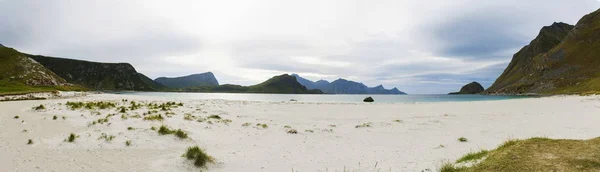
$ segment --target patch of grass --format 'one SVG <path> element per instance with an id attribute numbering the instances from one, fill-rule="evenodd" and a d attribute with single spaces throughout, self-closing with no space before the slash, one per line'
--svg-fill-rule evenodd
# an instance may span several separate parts
<path id="1" fill-rule="evenodd" d="M 53 120 L 57 120 L 58 117 L 55 115 L 54 117 L 53 115 Z"/>
<path id="2" fill-rule="evenodd" d="M 65 120 L 66 120 L 67 117 L 63 116 L 62 115 L 62 119 Z"/>
<path id="3" fill-rule="evenodd" d="M 459 139 L 458 137 L 458 141 L 463 142 L 467 142 L 468 140 L 468 139 L 464 137 L 460 137 Z"/>
<path id="4" fill-rule="evenodd" d="M 126 107 L 121 107 L 119 111 L 121 113 L 126 113 L 127 111 Z"/>
<path id="5" fill-rule="evenodd" d="M 136 129 L 132 127 L 128 127 L 127 130 L 134 130 Z"/>
<path id="6" fill-rule="evenodd" d="M 471 161 L 475 161 L 481 159 L 487 155 L 489 151 L 485 150 L 482 150 L 478 152 L 469 153 L 460 158 L 455 162 L 458 163 L 459 163 Z"/>
<path id="7" fill-rule="evenodd" d="M 156 129 L 156 127 L 152 126 L 150 129 L 155 131 Z"/>
<path id="8" fill-rule="evenodd" d="M 191 121 L 192 121 L 197 117 L 190 115 L 192 114 L 184 114 L 184 120 Z"/>
<path id="9" fill-rule="evenodd" d="M 29 145 L 33 144 L 33 143 L 32 139 L 29 139 L 27 143 Z"/>
<path id="10" fill-rule="evenodd" d="M 45 110 L 46 109 L 44 105 L 42 104 L 41 104 L 38 106 L 33 107 L 34 110 Z"/>
<path id="11" fill-rule="evenodd" d="M 17 116 L 14 116 L 14 119 L 19 119 L 19 118 L 18 114 Z"/>
<path id="12" fill-rule="evenodd" d="M 337 127 L 337 125 L 332 125 L 334 124 L 330 125 L 328 126 L 330 127 Z"/>
<path id="13" fill-rule="evenodd" d="M 125 120 L 129 118 L 124 114 L 122 114 L 121 117 L 121 119 Z"/>
<path id="14" fill-rule="evenodd" d="M 160 114 L 156 115 L 153 115 L 147 116 L 143 118 L 144 120 L 155 121 L 160 121 L 164 120 L 164 117 Z"/>
<path id="15" fill-rule="evenodd" d="M 205 167 L 207 163 L 211 163 L 214 162 L 213 158 L 205 153 L 204 150 L 200 149 L 198 146 L 194 146 L 192 147 L 188 147 L 188 148 L 186 152 L 183 156 L 189 160 L 193 160 L 196 167 L 201 167 L 201 168 Z"/>
<path id="16" fill-rule="evenodd" d="M 218 115 L 211 115 L 206 118 L 213 119 L 220 119 L 222 118 Z"/>
<path id="17" fill-rule="evenodd" d="M 158 132 L 160 135 L 166 135 L 171 134 L 174 132 L 167 127 L 168 126 L 163 125 L 159 127 Z"/>
<path id="18" fill-rule="evenodd" d="M 402 123 L 403 121 L 404 120 L 395 119 L 397 120 L 393 120 L 393 122 Z"/>
<path id="19" fill-rule="evenodd" d="M 73 133 L 70 133 L 70 134 L 66 140 L 66 141 L 70 142 L 74 142 L 75 140 L 78 136 Z"/>
<path id="20" fill-rule="evenodd" d="M 356 125 L 355 128 L 359 128 L 370 127 L 372 126 L 372 123 L 370 122 L 366 123 L 365 123 L 358 125 Z"/>
<path id="21" fill-rule="evenodd" d="M 85 108 L 90 110 L 93 109 L 108 109 L 116 107 L 116 104 L 111 102 L 108 102 L 100 101 L 98 102 L 67 102 L 65 105 L 68 107 L 73 110 Z"/>
<path id="22" fill-rule="evenodd" d="M 470 167 L 456 167 L 451 164 L 446 166 L 448 170 L 472 172 L 485 171 L 600 171 L 600 145 L 600 138 L 596 138 L 588 140 L 569 140 L 559 139 L 537 138 L 532 138 L 524 140 L 514 140 L 508 141 L 493 150 L 488 151 L 486 158 L 480 162 Z"/>
<path id="23" fill-rule="evenodd" d="M 260 123 L 256 124 L 256 126 L 264 129 L 268 128 L 268 125 L 267 124 L 263 124 Z"/>
<path id="24" fill-rule="evenodd" d="M 247 122 L 245 123 L 244 123 L 240 126 L 246 127 L 251 125 L 251 123 Z"/>
<path id="25" fill-rule="evenodd" d="M 287 130 L 287 133 L 290 134 L 297 134 L 298 132 L 298 131 L 294 129 Z"/>
<path id="26" fill-rule="evenodd" d="M 105 133 L 101 133 L 101 136 L 97 139 L 99 140 L 103 139 L 107 142 L 111 142 L 115 137 L 114 135 L 108 135 Z"/>
<path id="27" fill-rule="evenodd" d="M 130 146 L 131 144 L 131 140 L 128 140 L 125 142 L 126 146 Z"/>
<path id="28" fill-rule="evenodd" d="M 457 167 L 453 165 L 454 164 L 447 162 L 449 163 L 444 163 L 440 169 L 440 172 L 461 172 L 467 169 L 464 167 Z"/>
<path id="29" fill-rule="evenodd" d="M 313 132 L 315 131 L 308 129 L 306 130 L 304 131 L 306 132 L 311 133 L 315 133 Z"/>
<path id="30" fill-rule="evenodd" d="M 287 125 L 285 125 L 284 128 L 289 128 L 287 129 L 292 128 L 291 126 Z"/>
<path id="31" fill-rule="evenodd" d="M 180 129 L 179 129 L 174 132 L 175 136 L 176 136 L 181 139 L 185 139 L 189 137 L 188 136 L 187 133 Z"/>

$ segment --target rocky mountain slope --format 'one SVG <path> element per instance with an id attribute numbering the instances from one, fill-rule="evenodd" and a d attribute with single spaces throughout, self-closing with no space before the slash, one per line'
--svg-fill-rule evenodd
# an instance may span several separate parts
<path id="1" fill-rule="evenodd" d="M 569 94 L 596 93 L 600 91 L 600 10 L 584 16 L 575 26 L 562 23 L 555 23 L 550 26 L 543 27 L 539 35 L 528 45 L 515 54 L 511 62 L 500 77 L 496 80 L 494 84 L 483 93 L 488 94 Z"/>
<path id="2" fill-rule="evenodd" d="M 217 86 L 220 84 L 219 83 L 212 72 L 205 72 L 207 73 L 195 74 L 187 76 L 171 78 L 163 77 L 156 78 L 154 81 L 170 88 L 179 89 L 192 87 L 205 86 Z"/>
<path id="3" fill-rule="evenodd" d="M 320 80 L 316 82 L 311 81 L 300 76 L 296 74 L 291 75 L 296 77 L 298 82 L 303 85 L 310 89 L 317 89 L 327 94 L 407 94 L 401 91 L 396 88 L 390 89 L 386 89 L 381 85 L 372 88 L 367 86 L 362 83 L 360 83 L 353 81 L 346 80 L 341 78 L 330 83 L 330 82 L 324 80 Z"/>
<path id="4" fill-rule="evenodd" d="M 58 90 L 68 90 L 68 87 L 77 87 L 67 83 L 67 81 L 30 58 L 14 49 L 2 46 L 0 49 L 0 94 L 12 94 Z"/>
<path id="5" fill-rule="evenodd" d="M 146 91 L 156 91 L 166 89 L 165 87 L 142 74 L 137 72 L 133 66 L 127 63 L 102 63 L 71 59 L 60 58 L 35 55 L 28 55 L 33 59 L 66 80 L 67 82 L 85 87 L 94 90 L 123 90 Z"/>
<path id="6" fill-rule="evenodd" d="M 482 85 L 477 82 L 472 82 L 462 87 L 459 92 L 448 93 L 451 94 L 478 94 L 484 91 L 484 89 Z"/>
<path id="7" fill-rule="evenodd" d="M 287 74 L 276 76 L 266 81 L 256 85 L 250 86 L 244 86 L 227 84 L 216 86 L 203 86 L 185 89 L 185 91 L 198 92 L 215 92 L 238 93 L 264 93 L 287 94 L 322 94 L 321 90 L 310 90 L 305 87 L 298 82 L 295 77 Z"/>

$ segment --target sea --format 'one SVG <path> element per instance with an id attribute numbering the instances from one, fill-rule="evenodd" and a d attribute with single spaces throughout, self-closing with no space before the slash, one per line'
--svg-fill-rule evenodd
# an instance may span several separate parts
<path id="1" fill-rule="evenodd" d="M 191 93 L 169 92 L 117 92 L 114 94 L 119 94 L 143 96 L 166 98 L 189 99 L 195 99 L 199 100 L 208 99 L 238 100 L 251 101 L 278 102 L 285 101 L 311 102 L 338 103 L 343 103 L 362 102 L 367 97 L 372 97 L 375 101 L 375 103 L 417 103 L 440 102 L 454 102 L 477 101 L 487 101 L 502 100 L 526 98 L 532 98 L 528 96 L 511 96 L 489 95 L 455 95 L 433 94 L 422 94 L 400 95 L 369 95 L 363 94 L 359 95 L 353 94 L 263 94 L 241 93 Z"/>

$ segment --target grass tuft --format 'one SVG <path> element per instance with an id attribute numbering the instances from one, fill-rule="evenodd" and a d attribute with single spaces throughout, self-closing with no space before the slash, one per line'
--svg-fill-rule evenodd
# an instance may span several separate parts
<path id="1" fill-rule="evenodd" d="M 213 119 L 220 119 L 222 118 L 218 115 L 211 115 L 206 118 Z"/>
<path id="2" fill-rule="evenodd" d="M 33 144 L 33 142 L 30 138 L 27 143 L 29 145 Z"/>
<path id="3" fill-rule="evenodd" d="M 58 117 L 55 115 L 54 117 L 53 115 L 53 120 L 57 120 Z"/>
<path id="4" fill-rule="evenodd" d="M 164 117 L 160 114 L 156 115 L 153 115 L 147 116 L 143 118 L 144 120 L 155 121 L 160 121 L 164 120 Z"/>
<path id="5" fill-rule="evenodd" d="M 42 110 L 46 109 L 44 105 L 40 104 L 40 105 L 32 108 L 35 110 Z"/>
<path id="6" fill-rule="evenodd" d="M 187 151 L 186 152 L 183 156 L 189 160 L 193 160 L 196 167 L 206 167 L 206 164 L 210 162 L 214 162 L 213 158 L 205 153 L 204 150 L 200 149 L 198 146 L 194 146 L 192 147 L 188 147 Z"/>
<path id="7" fill-rule="evenodd" d="M 74 142 L 77 137 L 74 133 L 70 133 L 70 134 L 66 140 L 66 141 L 70 142 Z"/>
<path id="8" fill-rule="evenodd" d="M 463 142 L 467 142 L 468 140 L 468 139 L 464 137 L 460 137 L 459 139 L 458 137 L 458 141 Z"/>
<path id="9" fill-rule="evenodd" d="M 298 132 L 298 131 L 294 129 L 291 129 L 286 132 L 289 134 L 297 134 Z"/>
<path id="10" fill-rule="evenodd" d="M 467 162 L 470 161 L 475 161 L 484 158 L 490 152 L 486 150 L 480 150 L 482 151 L 471 153 L 469 153 L 460 158 L 455 162 L 458 163 Z"/>
<path id="11" fill-rule="evenodd" d="M 128 140 L 125 142 L 126 146 L 130 146 L 131 144 L 131 140 Z"/>
<path id="12" fill-rule="evenodd" d="M 356 125 L 355 128 L 359 128 L 370 127 L 372 126 L 372 123 L 370 122 L 366 123 L 365 123 L 358 125 Z"/>
<path id="13" fill-rule="evenodd" d="M 14 119 L 19 119 L 19 118 L 18 114 L 17 116 L 14 116 Z"/>

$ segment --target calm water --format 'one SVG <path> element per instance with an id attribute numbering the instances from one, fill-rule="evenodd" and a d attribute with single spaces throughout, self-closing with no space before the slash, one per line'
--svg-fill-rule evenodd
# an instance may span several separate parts
<path id="1" fill-rule="evenodd" d="M 474 95 L 317 95 L 295 94 L 251 94 L 229 93 L 180 93 L 158 92 L 120 92 L 119 94 L 137 95 L 154 97 L 192 99 L 214 99 L 237 100 L 262 101 L 269 101 L 273 102 L 282 101 L 289 101 L 291 98 L 301 102 L 361 102 L 365 97 L 370 96 L 374 98 L 375 102 L 384 103 L 404 103 L 427 102 L 444 102 L 473 101 L 496 100 L 502 100 L 520 98 L 527 98 L 522 96 L 496 96 Z"/>

